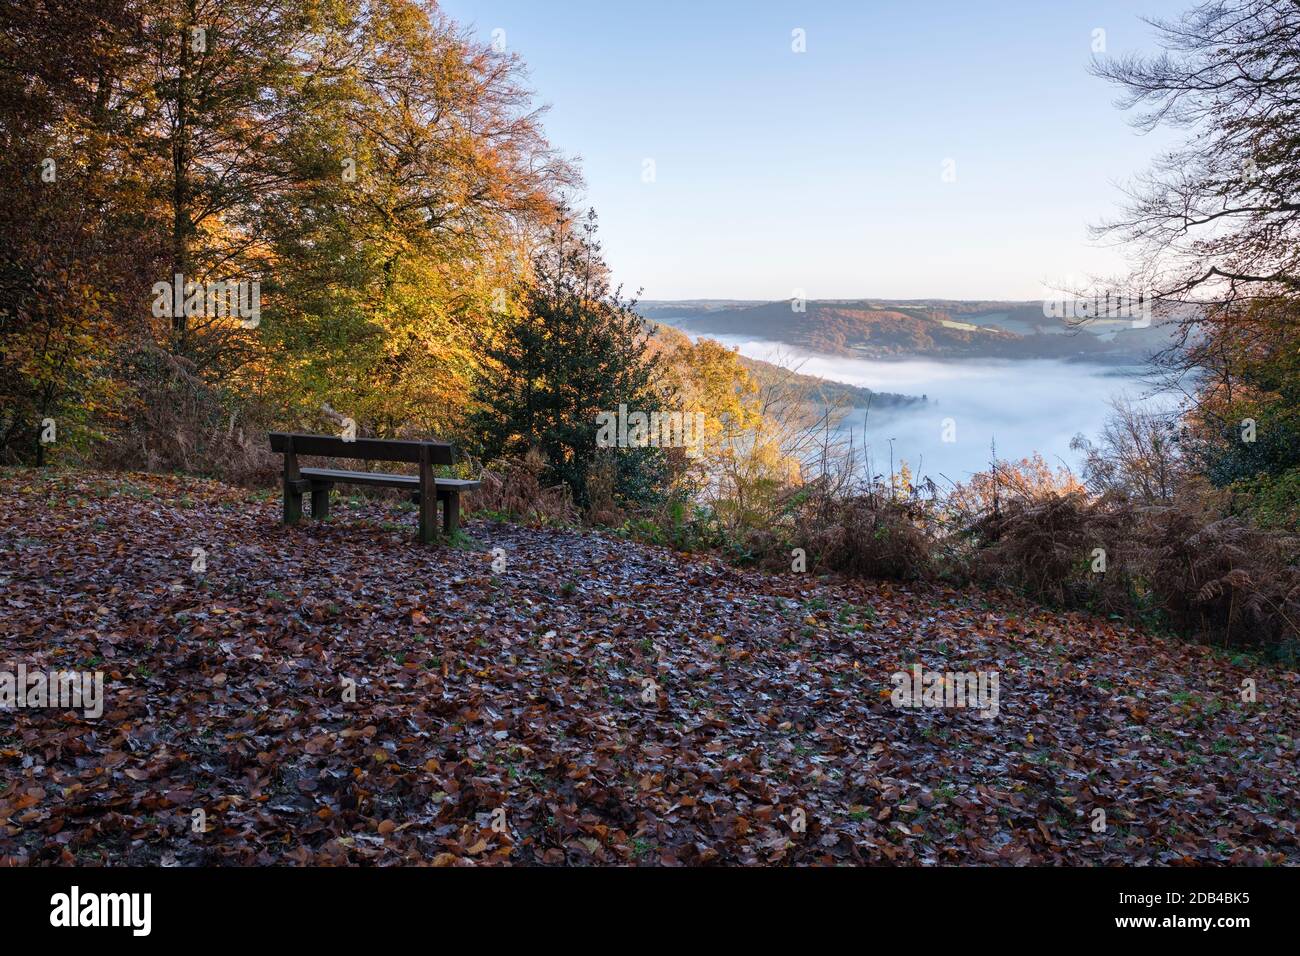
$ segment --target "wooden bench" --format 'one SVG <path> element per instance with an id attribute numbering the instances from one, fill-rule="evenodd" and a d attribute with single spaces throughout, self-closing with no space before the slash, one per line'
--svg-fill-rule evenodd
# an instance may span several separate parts
<path id="1" fill-rule="evenodd" d="M 452 445 L 440 442 L 368 439 L 345 440 L 339 437 L 307 434 L 269 433 L 271 451 L 284 455 L 283 486 L 284 503 L 283 520 L 285 524 L 294 525 L 302 518 L 302 495 L 311 492 L 311 518 L 320 519 L 328 516 L 330 491 L 335 484 L 356 484 L 404 489 L 411 492 L 413 501 L 419 506 L 419 540 L 430 544 L 435 537 L 437 503 L 443 504 L 443 530 L 446 535 L 454 535 L 458 529 L 461 492 L 478 488 L 481 482 L 434 477 L 433 465 L 451 465 L 456 453 Z M 298 455 L 319 456 L 387 462 L 413 463 L 419 466 L 419 475 L 405 475 L 317 468 L 299 468 Z"/>

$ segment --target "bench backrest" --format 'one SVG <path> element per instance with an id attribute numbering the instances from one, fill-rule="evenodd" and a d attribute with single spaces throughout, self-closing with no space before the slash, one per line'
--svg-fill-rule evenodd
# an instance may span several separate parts
<path id="1" fill-rule="evenodd" d="M 273 432 L 269 434 L 271 452 L 299 455 L 321 456 L 391 462 L 419 463 L 421 459 L 421 448 L 429 448 L 430 464 L 449 465 L 454 463 L 455 453 L 452 444 L 441 442 L 358 438 L 354 440 L 345 440 L 336 436 Z"/>

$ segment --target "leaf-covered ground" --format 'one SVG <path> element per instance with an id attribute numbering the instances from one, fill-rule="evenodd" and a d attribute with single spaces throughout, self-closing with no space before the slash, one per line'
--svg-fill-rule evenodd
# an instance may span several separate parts
<path id="1" fill-rule="evenodd" d="M 0 667 L 102 669 L 108 702 L 98 721 L 67 710 L 0 711 L 0 863 L 225 864 L 306 863 L 442 864 L 1297 863 L 1297 675 L 1224 653 L 1163 640 L 1082 615 L 1052 612 L 987 592 L 770 575 L 593 534 L 469 521 L 469 546 L 425 549 L 411 541 L 416 515 L 395 503 L 338 500 L 330 522 L 281 528 L 278 498 L 188 478 L 0 471 Z M 970 710 L 894 708 L 889 676 L 918 662 L 930 670 L 999 672 L 1001 712 L 991 721 Z M 1242 702 L 1242 680 L 1256 681 L 1257 702 Z M 207 572 L 191 571 L 195 547 L 205 549 Z"/>

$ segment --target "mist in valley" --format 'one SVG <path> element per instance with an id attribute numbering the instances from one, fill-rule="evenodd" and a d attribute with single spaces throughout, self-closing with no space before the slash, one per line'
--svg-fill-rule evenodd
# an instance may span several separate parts
<path id="1" fill-rule="evenodd" d="M 871 389 L 926 397 L 926 402 L 910 406 L 854 408 L 836 423 L 841 439 L 851 434 L 860 462 L 865 449 L 872 473 L 886 475 L 905 460 L 916 477 L 961 481 L 988 467 L 995 441 L 997 458 L 1015 461 L 1038 452 L 1052 466 L 1066 465 L 1077 473 L 1080 455 L 1069 447 L 1072 438 L 1080 433 L 1095 440 L 1110 412 L 1112 397 L 1143 398 L 1150 408 L 1168 400 L 1152 396 L 1139 368 L 1053 360 L 938 360 L 926 358 L 879 360 L 834 356 L 798 350 L 784 344 L 741 336 L 709 335 L 742 354 L 806 374 Z"/>

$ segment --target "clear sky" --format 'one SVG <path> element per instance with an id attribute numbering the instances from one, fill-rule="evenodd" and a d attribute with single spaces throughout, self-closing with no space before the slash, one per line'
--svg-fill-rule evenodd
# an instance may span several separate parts
<path id="1" fill-rule="evenodd" d="M 1139 16 L 1173 16 L 1194 0 L 610 0 L 445 0 L 443 10 L 489 42 L 499 28 L 509 49 L 523 55 L 539 101 L 552 107 L 545 124 L 553 144 L 581 160 L 587 184 L 584 202 L 597 208 L 607 257 L 619 280 L 648 299 L 709 298 L 785 299 L 801 289 L 808 298 L 1042 298 L 1045 284 L 1121 271 L 1121 254 L 1090 241 L 1087 226 L 1117 213 L 1121 183 L 1142 170 L 1167 137 L 1139 135 L 1112 104 L 1117 91 L 1087 73 L 1096 30 L 1104 30 L 1106 54 L 1153 50 L 1153 34 Z M 795 29 L 804 30 L 806 53 L 793 52 Z M 647 159 L 653 161 L 654 182 L 644 182 Z"/>

